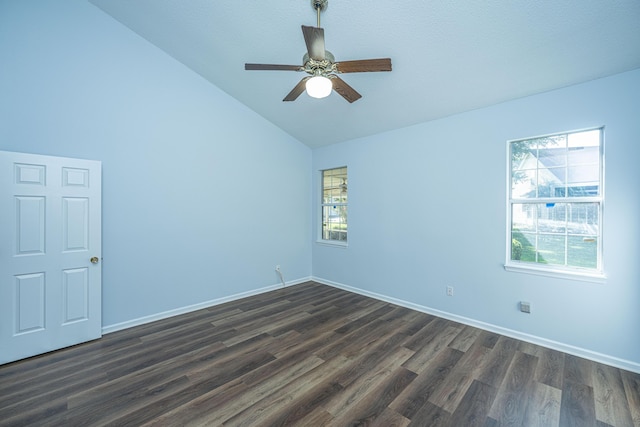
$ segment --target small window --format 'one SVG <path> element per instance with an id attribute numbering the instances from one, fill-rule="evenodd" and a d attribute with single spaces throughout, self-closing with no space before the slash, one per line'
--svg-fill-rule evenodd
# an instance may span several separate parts
<path id="1" fill-rule="evenodd" d="M 602 239 L 603 181 L 603 135 L 602 128 L 509 142 L 509 163 L 510 179 L 508 203 L 508 250 L 506 267 L 517 267 L 556 272 L 602 276 Z"/>
<path id="2" fill-rule="evenodd" d="M 348 190 L 347 167 L 341 167 L 322 171 L 322 240 L 339 242 L 343 243 L 347 243 L 347 214 Z"/>

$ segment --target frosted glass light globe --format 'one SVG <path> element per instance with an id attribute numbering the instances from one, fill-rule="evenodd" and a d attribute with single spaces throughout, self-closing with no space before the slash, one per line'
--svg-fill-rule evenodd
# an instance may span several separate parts
<path id="1" fill-rule="evenodd" d="M 316 98 L 322 98 L 327 97 L 331 93 L 332 89 L 332 83 L 330 79 L 326 77 L 322 76 L 314 76 L 306 81 L 306 91 L 309 96 Z"/>

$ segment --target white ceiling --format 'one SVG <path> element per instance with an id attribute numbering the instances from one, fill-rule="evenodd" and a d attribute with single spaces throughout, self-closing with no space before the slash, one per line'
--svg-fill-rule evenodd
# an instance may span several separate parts
<path id="1" fill-rule="evenodd" d="M 331 0 L 321 18 L 325 34 L 326 49 L 334 54 L 336 61 L 391 57 L 393 72 L 345 74 L 340 77 L 364 96 L 351 105 L 335 92 L 319 101 L 302 94 L 294 103 L 281 101 L 305 74 L 288 71 L 244 71 L 244 62 L 301 65 L 305 47 L 300 25 L 316 25 L 316 15 L 310 0 L 89 0 L 95 5 L 262 116 L 310 147 L 316 147 L 374 134 L 634 69 L 640 68 L 640 0 L 403 0 L 399 1 Z"/>

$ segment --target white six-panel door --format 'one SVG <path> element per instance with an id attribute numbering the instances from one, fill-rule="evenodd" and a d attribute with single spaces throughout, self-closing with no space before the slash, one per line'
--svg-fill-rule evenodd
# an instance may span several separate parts
<path id="1" fill-rule="evenodd" d="M 0 364 L 24 358 L 98 338 L 102 330 L 101 307 L 101 162 L 0 151 Z"/>

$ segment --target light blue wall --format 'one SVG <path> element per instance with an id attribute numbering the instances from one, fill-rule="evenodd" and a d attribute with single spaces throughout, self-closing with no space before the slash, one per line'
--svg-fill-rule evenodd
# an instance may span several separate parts
<path id="1" fill-rule="evenodd" d="M 506 329 L 640 364 L 640 165 L 640 70 L 631 72 L 390 132 L 314 150 L 314 217 L 317 222 L 319 194 L 318 170 L 347 164 L 349 179 L 349 244 L 347 249 L 313 244 L 313 276 L 327 281 L 390 297 Z M 605 125 L 606 199 L 604 221 L 604 265 L 608 279 L 603 284 L 544 277 L 505 271 L 506 211 L 506 140 Z M 532 313 L 528 315 L 518 312 L 519 300 L 531 301 Z M 455 296 L 445 296 L 446 285 L 454 286 Z"/>
<path id="2" fill-rule="evenodd" d="M 0 4 L 0 150 L 15 151 L 101 160 L 103 164 L 103 324 L 107 326 L 276 284 L 275 264 L 280 264 L 286 280 L 309 278 L 311 270 L 311 150 L 269 123 L 90 4 L 81 0 L 3 0 Z"/>

